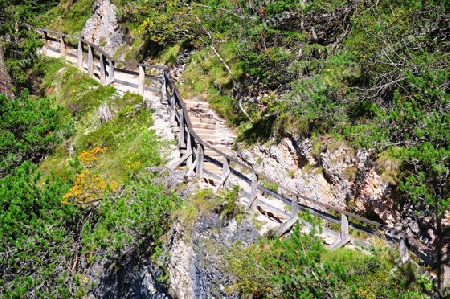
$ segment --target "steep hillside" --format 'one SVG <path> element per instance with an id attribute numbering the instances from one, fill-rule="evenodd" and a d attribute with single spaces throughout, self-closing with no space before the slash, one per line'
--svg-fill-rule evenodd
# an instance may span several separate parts
<path id="1" fill-rule="evenodd" d="M 10 5 L 0 0 L 0 40 L 16 95 L 12 100 L 0 94 L 0 296 L 6 298 L 64 297 L 177 298 L 420 298 L 437 295 L 448 281 L 450 210 L 450 62 L 450 6 L 444 1 L 289 1 L 243 1 L 113 0 L 13 1 Z M 62 61 L 35 55 L 42 42 L 27 24 L 50 28 L 85 37 L 118 59 L 168 65 L 183 95 L 197 112 L 208 103 L 239 134 L 234 143 L 235 155 L 258 172 L 267 174 L 276 182 L 329 205 L 379 221 L 402 232 L 403 238 L 414 237 L 430 249 L 429 256 L 434 256 L 434 265 L 427 268 L 415 257 L 406 263 L 380 239 L 369 237 L 372 249 L 348 248 L 329 251 L 313 229 L 308 233 L 298 223 L 287 237 L 259 236 L 260 223 L 252 212 L 240 207 L 238 189 L 216 193 L 198 189 L 202 182 L 186 183 L 186 169 L 166 170 L 163 152 L 172 145 L 154 133 L 151 109 L 142 97 L 103 85 Z M 334 229 L 334 225 L 302 212 L 299 219 Z M 261 182 L 274 190 L 277 184 Z"/>

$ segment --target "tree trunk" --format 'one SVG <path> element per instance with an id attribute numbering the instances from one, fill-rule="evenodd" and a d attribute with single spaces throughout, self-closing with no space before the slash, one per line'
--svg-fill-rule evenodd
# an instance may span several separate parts
<path id="1" fill-rule="evenodd" d="M 0 94 L 5 94 L 7 98 L 12 98 L 14 95 L 12 91 L 12 85 L 11 80 L 5 66 L 3 53 L 3 49 L 0 43 Z"/>

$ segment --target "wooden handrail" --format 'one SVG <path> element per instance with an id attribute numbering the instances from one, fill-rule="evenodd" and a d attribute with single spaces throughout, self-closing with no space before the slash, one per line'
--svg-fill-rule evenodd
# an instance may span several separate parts
<path id="1" fill-rule="evenodd" d="M 61 38 L 66 37 L 74 39 L 83 43 L 91 47 L 96 51 L 104 56 L 107 60 L 129 66 L 140 66 L 145 68 L 152 69 L 167 70 L 168 68 L 167 66 L 163 65 L 153 65 L 135 62 L 124 61 L 122 60 L 117 60 L 113 58 L 104 51 L 101 48 L 94 44 L 88 41 L 81 38 L 82 37 L 71 36 L 71 35 L 43 28 L 34 28 L 36 31 L 45 33 L 50 34 L 48 33 L 53 34 L 58 36 Z"/>
<path id="2" fill-rule="evenodd" d="M 162 92 L 167 95 L 168 105 L 175 105 L 172 108 L 173 117 L 183 117 L 179 121 L 186 130 L 187 138 L 189 147 L 184 155 L 180 158 L 179 163 L 186 161 L 189 157 L 193 155 L 193 148 L 197 148 L 197 158 L 190 168 L 189 173 L 192 173 L 195 167 L 197 175 L 200 179 L 204 170 L 205 174 L 207 171 L 203 169 L 203 162 L 204 148 L 207 148 L 226 159 L 229 169 L 233 172 L 241 172 L 234 169 L 229 162 L 232 162 L 241 168 L 251 172 L 258 180 L 262 179 L 281 188 L 286 194 L 282 195 L 275 191 L 256 183 L 257 189 L 266 189 L 282 198 L 287 198 L 291 205 L 299 198 L 325 210 L 334 212 L 357 220 L 362 223 L 373 226 L 387 234 L 388 231 L 394 233 L 394 235 L 401 235 L 403 233 L 391 227 L 330 205 L 321 202 L 299 193 L 284 185 L 261 173 L 244 163 L 224 153 L 213 146 L 203 141 L 195 132 L 192 125 L 187 108 L 182 98 L 180 93 L 171 77 L 167 66 L 145 64 L 141 63 L 116 60 L 112 58 L 100 48 L 89 41 L 60 32 L 55 31 L 42 28 L 35 28 L 36 31 L 45 33 L 45 39 L 50 34 L 57 35 L 61 39 L 67 37 L 77 40 L 87 45 L 99 53 L 107 60 L 115 64 L 120 63 L 124 65 L 160 70 L 164 71 L 162 77 L 155 77 L 155 79 L 162 81 L 164 90 Z M 415 247 L 423 251 L 430 250 L 419 241 L 413 238 L 408 238 Z M 326 219 L 334 217 L 326 212 L 314 214 L 320 217 Z M 424 257 L 419 255 L 422 259 L 429 264 L 431 260 L 426 256 Z M 181 109 L 182 113 L 177 114 L 177 109 Z M 361 231 L 357 225 L 352 227 Z M 364 231 L 372 231 L 370 228 Z M 317 209 L 310 207 L 310 209 Z"/>

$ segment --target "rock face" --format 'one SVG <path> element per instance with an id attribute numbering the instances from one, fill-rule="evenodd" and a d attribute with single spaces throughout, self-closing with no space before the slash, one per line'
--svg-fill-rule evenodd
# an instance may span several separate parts
<path id="1" fill-rule="evenodd" d="M 116 11 L 117 9 L 115 5 L 110 3 L 110 0 L 96 0 L 93 7 L 93 15 L 87 20 L 81 35 L 83 39 L 91 42 L 99 46 L 111 56 L 124 42 L 124 34 L 119 27 L 116 15 Z"/>
<path id="2" fill-rule="evenodd" d="M 238 151 L 237 155 L 258 172 L 262 172 L 273 179 L 277 182 L 281 182 L 285 186 L 300 193 L 307 194 L 309 198 L 325 203 L 342 206 L 342 201 L 336 201 L 329 183 L 322 174 L 322 168 L 315 164 L 319 163 L 311 155 L 312 146 L 309 140 L 293 140 L 286 138 L 277 144 L 265 145 L 258 145 L 252 148 L 244 148 L 238 145 Z M 311 202 L 305 202 L 305 204 L 315 207 Z"/>
<path id="3" fill-rule="evenodd" d="M 192 228 L 188 228 L 184 225 L 179 223 L 175 224 L 170 234 L 170 248 L 171 256 L 168 270 L 170 274 L 170 286 L 169 293 L 175 298 L 240 298 L 238 293 L 230 293 L 225 289 L 237 282 L 234 276 L 226 272 L 226 262 L 223 256 L 223 251 L 228 251 L 230 247 L 238 241 L 245 246 L 256 242 L 259 235 L 258 230 L 254 228 L 252 222 L 245 220 L 238 222 L 234 219 L 225 222 L 220 216 L 218 210 L 210 215 L 200 215 L 195 221 Z"/>
<path id="4" fill-rule="evenodd" d="M 85 278 L 89 286 L 95 286 L 88 294 L 88 298 L 125 298 L 160 299 L 169 299 L 170 297 L 163 293 L 162 286 L 155 278 L 160 276 L 158 269 L 148 258 L 142 258 L 135 252 L 129 252 L 118 260 L 113 260 L 106 258 L 98 259 L 89 267 L 85 273 Z"/>
<path id="5" fill-rule="evenodd" d="M 7 96 L 5 97 L 12 98 L 14 95 L 12 91 L 12 85 L 11 80 L 5 66 L 4 60 L 3 51 L 1 44 L 0 45 L 0 94 L 3 94 Z"/>
<path id="6" fill-rule="evenodd" d="M 372 216 L 374 218 L 387 224 L 392 225 L 399 219 L 395 211 L 392 195 L 392 186 L 378 174 L 375 163 L 370 157 L 369 153 L 363 150 L 355 150 L 343 144 L 333 144 L 331 140 L 320 147 L 314 149 L 309 139 L 293 138 L 284 138 L 279 144 L 263 145 L 258 145 L 251 148 L 244 148 L 238 145 L 238 156 L 256 170 L 265 174 L 293 190 L 305 195 L 312 199 L 341 208 Z M 303 202 L 310 206 L 315 206 L 310 202 Z"/>

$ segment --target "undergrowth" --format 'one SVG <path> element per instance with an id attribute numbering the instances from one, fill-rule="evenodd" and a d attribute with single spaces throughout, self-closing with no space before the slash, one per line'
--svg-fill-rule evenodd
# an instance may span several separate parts
<path id="1" fill-rule="evenodd" d="M 385 248 L 378 248 L 366 252 L 356 249 L 337 249 L 333 251 L 327 250 L 322 243 L 321 239 L 315 236 L 314 230 L 309 234 L 300 233 L 300 226 L 296 225 L 288 238 L 275 240 L 261 239 L 259 243 L 246 248 L 237 244 L 232 248 L 227 257 L 229 270 L 238 277 L 237 282 L 228 289 L 230 293 L 240 291 L 245 296 L 261 298 L 422 298 L 428 286 L 417 272 L 416 266 L 410 262 L 405 265 L 398 264 L 396 254 Z"/>

